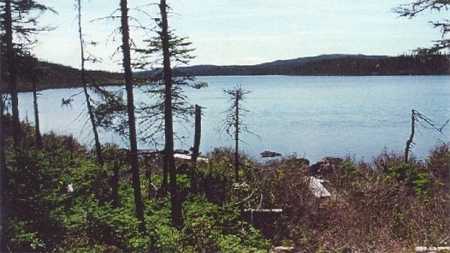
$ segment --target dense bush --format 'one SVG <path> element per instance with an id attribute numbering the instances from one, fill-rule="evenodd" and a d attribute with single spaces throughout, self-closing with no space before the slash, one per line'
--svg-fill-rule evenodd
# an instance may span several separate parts
<path id="1" fill-rule="evenodd" d="M 339 252 L 349 250 L 360 252 L 410 252 L 417 246 L 445 245 L 450 240 L 450 194 L 448 190 L 448 174 L 450 167 L 448 146 L 442 146 L 433 151 L 426 162 L 412 160 L 408 163 L 404 162 L 402 157 L 391 154 L 383 154 L 372 163 L 356 163 L 348 159 L 339 161 L 335 164 L 326 164 L 333 169 L 322 169 L 328 172 L 323 177 L 328 183 L 327 185 L 334 196 L 327 199 L 319 199 L 313 196 L 308 186 L 309 173 L 306 166 L 299 166 L 294 158 L 276 165 L 271 164 L 262 174 L 261 178 L 266 177 L 264 187 L 268 191 L 264 195 L 274 195 L 273 202 L 267 205 L 283 208 L 284 212 L 278 224 L 278 232 L 275 236 L 275 241 L 279 244 L 289 241 L 297 247 L 300 252 Z"/>
<path id="2" fill-rule="evenodd" d="M 33 129 L 24 123 L 25 140 L 28 144 L 26 150 L 22 150 L 17 160 L 9 139 L 8 158 L 8 177 L 7 195 L 10 208 L 8 220 L 8 248 L 13 252 L 199 252 L 253 252 L 266 251 L 269 247 L 268 243 L 259 232 L 241 219 L 239 208 L 219 206 L 202 197 L 202 193 L 185 195 L 184 207 L 185 225 L 180 231 L 171 226 L 169 200 L 164 196 L 150 198 L 145 201 L 146 233 L 139 232 L 137 220 L 134 213 L 134 198 L 126 162 L 121 161 L 124 157 L 120 155 L 122 151 L 112 144 L 105 147 L 105 155 L 110 159 L 102 167 L 96 163 L 92 154 L 71 137 L 52 134 L 45 135 L 43 148 L 34 147 Z M 120 181 L 117 185 L 119 203 L 113 202 L 111 178 L 114 174 L 114 170 L 118 170 Z M 180 192 L 188 192 L 191 187 L 189 174 L 181 174 L 178 178 Z M 156 184 L 160 183 L 160 175 L 155 173 L 153 180 Z M 144 193 L 148 184 L 143 183 Z M 150 179 L 144 176 L 144 182 Z"/>
<path id="3" fill-rule="evenodd" d="M 97 164 L 93 155 L 70 136 L 45 135 L 43 148 L 34 147 L 33 128 L 24 124 L 26 149 L 17 154 L 12 148 L 11 139 L 7 140 L 8 185 L 6 194 L 9 206 L 8 233 L 8 246 L 11 252 L 267 252 L 271 245 L 292 245 L 300 252 L 410 252 L 415 246 L 444 245 L 450 241 L 450 153 L 447 145 L 436 148 L 425 161 L 412 160 L 405 164 L 403 157 L 393 154 L 382 154 L 371 163 L 357 163 L 349 159 L 328 158 L 321 162 L 318 177 L 323 177 L 333 196 L 325 199 L 316 198 L 309 187 L 312 166 L 303 158 L 291 157 L 264 164 L 259 164 L 244 156 L 242 161 L 241 182 L 233 182 L 232 151 L 225 149 L 215 149 L 209 156 L 210 163 L 199 163 L 198 170 L 192 171 L 181 163 L 177 180 L 183 201 L 184 227 L 179 230 L 170 225 L 170 202 L 167 196 L 159 192 L 162 178 L 158 160 L 142 161 L 142 190 L 145 194 L 145 211 L 146 233 L 139 232 L 138 223 L 134 211 L 134 200 L 124 151 L 113 145 L 105 146 L 106 161 L 103 167 Z M 259 231 L 242 218 L 243 208 L 282 208 L 284 213 L 276 220 L 270 238 L 264 239 Z"/>

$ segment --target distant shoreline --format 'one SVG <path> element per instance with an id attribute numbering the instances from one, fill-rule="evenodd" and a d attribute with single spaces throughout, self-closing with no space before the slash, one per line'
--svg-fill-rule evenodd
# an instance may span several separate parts
<path id="1" fill-rule="evenodd" d="M 305 57 L 288 60 L 281 60 L 265 63 L 253 65 L 229 65 L 225 66 L 211 65 L 200 65 L 181 67 L 174 69 L 175 76 L 238 76 L 359 76 L 420 76 L 443 75 L 450 75 L 450 59 L 448 55 L 430 55 L 382 56 L 334 54 L 332 55 L 323 55 L 312 57 Z M 67 88 L 76 88 L 81 87 L 80 80 L 80 70 L 59 64 L 44 62 L 40 62 L 41 66 L 47 70 L 47 76 L 40 82 L 40 90 Z M 103 86 L 114 86 L 121 85 L 122 81 L 122 74 L 118 72 L 96 71 L 90 69 L 87 73 L 88 78 Z M 142 81 L 150 79 L 161 71 L 157 68 L 156 70 L 135 72 L 134 77 L 138 80 Z M 24 82 L 19 82 L 18 90 L 22 92 L 32 91 L 31 84 Z"/>
<path id="2" fill-rule="evenodd" d="M 296 77 L 397 77 L 416 76 L 420 77 L 421 76 L 450 76 L 450 74 L 424 74 L 408 75 L 404 74 L 390 75 L 288 75 L 262 74 L 257 75 L 198 75 L 195 77 L 255 77 L 259 76 L 263 77 L 267 76 L 268 77 L 273 76 Z M 67 84 L 62 87 L 58 86 L 42 88 L 37 91 L 55 90 L 68 89 L 77 89 L 82 88 L 82 85 L 67 85 Z M 112 87 L 123 86 L 123 84 L 115 83 L 105 83 L 98 85 L 101 87 Z M 30 89 L 20 89 L 18 93 L 29 93 L 33 91 Z M 146 86 L 145 84 L 141 86 Z"/>

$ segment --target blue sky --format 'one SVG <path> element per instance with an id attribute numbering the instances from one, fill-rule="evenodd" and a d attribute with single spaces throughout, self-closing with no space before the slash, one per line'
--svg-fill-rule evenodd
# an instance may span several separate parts
<path id="1" fill-rule="evenodd" d="M 391 9 L 408 2 L 408 0 L 365 0 L 361 1 L 337 0 L 167 0 L 174 10 L 170 22 L 180 36 L 188 36 L 196 49 L 195 53 L 197 57 L 191 64 L 252 64 L 275 60 L 334 53 L 355 53 L 385 55 L 396 55 L 407 52 L 418 47 L 430 46 L 432 40 L 439 39 L 440 33 L 430 25 L 428 21 L 443 17 L 443 14 L 428 12 L 413 19 L 399 18 Z M 77 27 L 73 0 L 46 0 L 47 3 L 58 11 L 59 15 L 46 15 L 41 23 L 55 25 L 57 29 L 39 36 L 40 41 L 34 53 L 42 59 L 78 67 L 79 50 L 77 40 Z M 89 50 L 103 59 L 102 63 L 88 66 L 92 69 L 120 70 L 120 57 L 111 57 L 117 45 L 109 35 L 119 24 L 113 21 L 89 22 L 93 19 L 108 16 L 119 4 L 119 0 L 84 0 L 85 14 L 85 33 L 87 37 L 100 43 L 97 47 Z M 129 0 L 130 8 L 146 9 L 153 15 L 157 15 L 155 7 L 142 7 L 157 1 L 145 0 Z M 148 18 L 132 10 L 134 14 L 139 16 L 143 25 L 153 24 Z M 132 33 L 136 41 L 142 40 L 142 33 Z"/>

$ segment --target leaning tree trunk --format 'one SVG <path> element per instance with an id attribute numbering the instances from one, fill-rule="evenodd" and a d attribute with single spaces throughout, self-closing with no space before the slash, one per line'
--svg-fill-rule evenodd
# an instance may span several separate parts
<path id="1" fill-rule="evenodd" d="M 412 110 L 411 117 L 411 131 L 409 139 L 407 141 L 405 149 L 404 159 L 405 163 L 408 163 L 409 159 L 409 154 L 411 150 L 411 146 L 413 143 L 414 138 L 415 134 L 415 129 L 416 115 L 416 111 L 414 110 Z"/>
<path id="2" fill-rule="evenodd" d="M 81 71 L 81 80 L 85 97 L 86 104 L 94 136 L 95 146 L 97 161 L 100 165 L 103 165 L 103 160 L 101 144 L 99 138 L 98 130 L 95 117 L 92 106 L 90 100 L 90 96 L 88 92 L 86 76 L 85 65 L 86 59 L 85 61 L 84 46 L 84 42 L 82 30 L 82 9 L 81 0 L 77 0 L 78 8 L 78 27 L 80 47 Z"/>
<path id="3" fill-rule="evenodd" d="M 239 101 L 240 95 L 238 90 L 236 95 L 235 102 L 235 127 L 234 125 L 235 131 L 235 135 L 234 137 L 235 145 L 234 161 L 235 177 L 237 183 L 239 180 L 239 171 L 240 167 L 239 156 L 239 135 L 240 131 L 239 118 L 239 111 L 240 113 L 239 106 Z"/>
<path id="4" fill-rule="evenodd" d="M 165 125 L 165 144 L 164 163 L 169 173 L 169 187 L 171 198 L 171 211 L 172 225 L 178 228 L 181 228 L 183 222 L 182 217 L 182 204 L 177 192 L 176 171 L 174 157 L 174 136 L 173 123 L 172 100 L 172 71 L 170 57 L 170 42 L 168 26 L 167 5 L 165 0 L 161 0 L 159 5 L 161 14 L 161 25 L 162 30 L 160 34 L 161 38 L 163 53 L 163 67 L 165 90 L 164 103 Z"/>
<path id="5" fill-rule="evenodd" d="M 6 44 L 7 65 L 8 71 L 7 80 L 9 84 L 9 90 L 11 99 L 12 119 L 13 124 L 12 131 L 15 146 L 17 154 L 20 149 L 21 145 L 21 130 L 19 112 L 18 105 L 17 76 L 17 69 L 16 56 L 13 44 L 13 25 L 11 5 L 11 0 L 5 0 L 4 13 L 5 34 Z"/>
<path id="6" fill-rule="evenodd" d="M 37 81 L 34 77 L 32 81 L 33 89 L 33 100 L 34 110 L 35 130 L 35 136 L 36 146 L 40 148 L 42 147 L 42 138 L 40 129 L 40 125 L 39 112 L 38 104 L 37 85 Z"/>
<path id="7" fill-rule="evenodd" d="M 140 223 L 140 227 L 141 231 L 145 231 L 144 210 L 144 204 L 142 198 L 139 169 L 137 147 L 137 138 L 135 114 L 132 73 L 131 64 L 130 39 L 129 30 L 127 0 L 121 0 L 120 4 L 121 6 L 121 21 L 122 43 L 123 60 L 124 76 L 127 95 L 127 110 L 128 114 L 129 136 L 130 144 L 129 161 L 131 166 L 133 183 L 136 215 Z"/>

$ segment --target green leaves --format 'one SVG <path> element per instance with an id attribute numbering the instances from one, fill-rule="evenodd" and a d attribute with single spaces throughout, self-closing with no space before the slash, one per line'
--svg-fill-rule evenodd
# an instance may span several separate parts
<path id="1" fill-rule="evenodd" d="M 400 182 L 406 183 L 408 186 L 412 187 L 417 194 L 422 194 L 426 192 L 431 187 L 432 183 L 431 178 L 428 172 L 422 170 L 408 163 L 404 163 L 393 167 L 390 167 L 387 171 L 387 176 L 392 179 L 394 179 Z"/>
<path id="2" fill-rule="evenodd" d="M 45 249 L 45 243 L 39 237 L 38 232 L 30 231 L 28 227 L 30 225 L 25 222 L 15 220 L 11 222 L 9 231 L 8 232 L 13 235 L 10 242 L 12 248 L 21 249 L 26 251 L 29 250 L 37 251 Z"/>
<path id="3" fill-rule="evenodd" d="M 205 200 L 201 199 L 194 199 L 185 204 L 186 215 L 185 220 L 185 227 L 183 231 L 186 241 L 198 252 L 205 248 L 209 252 L 266 252 L 269 247 L 268 242 L 264 240 L 259 232 L 241 220 L 238 208 L 224 207 L 220 207 L 214 204 L 209 203 Z"/>

